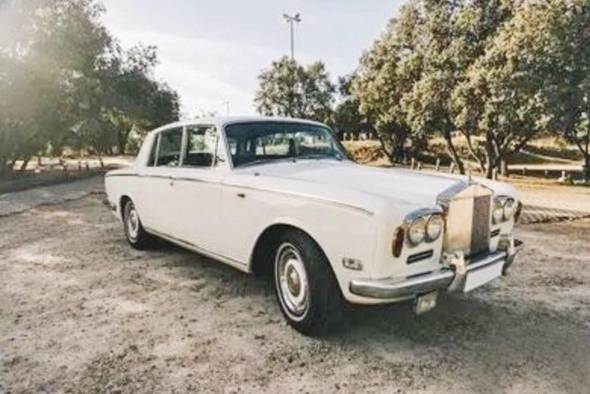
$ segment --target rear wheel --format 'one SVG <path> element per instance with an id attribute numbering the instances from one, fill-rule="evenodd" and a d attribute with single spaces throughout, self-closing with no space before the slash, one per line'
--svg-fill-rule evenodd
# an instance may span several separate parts
<path id="1" fill-rule="evenodd" d="M 154 238 L 150 234 L 146 232 L 142 225 L 139 215 L 132 200 L 128 200 L 124 203 L 123 212 L 123 222 L 125 235 L 128 242 L 133 248 L 140 250 L 146 249 L 152 246 L 154 242 Z"/>
<path id="2" fill-rule="evenodd" d="M 338 284 L 327 259 L 319 247 L 310 237 L 303 233 L 295 230 L 289 230 L 280 237 L 275 255 L 274 268 L 274 278 L 276 295 L 283 314 L 290 325 L 302 333 L 308 335 L 319 335 L 327 332 L 341 319 L 343 307 L 343 300 Z"/>

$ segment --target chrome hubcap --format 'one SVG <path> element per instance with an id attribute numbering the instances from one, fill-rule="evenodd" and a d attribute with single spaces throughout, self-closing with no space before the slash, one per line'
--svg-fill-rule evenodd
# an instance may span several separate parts
<path id="1" fill-rule="evenodd" d="M 308 307 L 309 301 L 309 292 L 306 272 L 300 255 L 296 248 L 290 244 L 285 243 L 278 249 L 276 260 L 276 277 L 281 299 L 288 312 L 296 316 L 303 316 Z"/>
<path id="2" fill-rule="evenodd" d="M 132 207 L 128 214 L 127 221 L 127 228 L 129 236 L 132 239 L 136 239 L 138 235 L 139 229 L 139 218 L 135 209 L 133 208 Z"/>

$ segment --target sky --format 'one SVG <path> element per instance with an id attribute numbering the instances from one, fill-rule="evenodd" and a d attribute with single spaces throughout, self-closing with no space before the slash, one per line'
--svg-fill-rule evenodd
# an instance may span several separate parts
<path id="1" fill-rule="evenodd" d="M 216 112 L 225 116 L 227 100 L 231 115 L 255 115 L 253 100 L 257 85 L 257 75 L 274 60 L 290 53 L 289 28 L 282 15 L 300 13 L 302 20 L 295 28 L 295 59 L 304 64 L 319 60 L 324 62 L 334 83 L 338 76 L 354 71 L 362 54 L 379 36 L 389 19 L 395 15 L 403 0 L 233 0 L 102 0 L 107 10 L 102 20 L 125 48 L 140 43 L 157 46 L 160 62 L 155 71 L 156 78 L 166 82 L 180 93 L 183 115 L 190 116 L 201 113 Z"/>

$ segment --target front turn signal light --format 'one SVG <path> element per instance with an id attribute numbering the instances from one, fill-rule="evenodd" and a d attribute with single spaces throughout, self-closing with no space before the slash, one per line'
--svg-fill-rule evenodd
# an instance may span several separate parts
<path id="1" fill-rule="evenodd" d="M 398 227 L 395 232 L 394 235 L 392 242 L 392 250 L 393 254 L 396 258 L 401 256 L 403 246 L 405 237 L 405 233 L 403 227 Z"/>

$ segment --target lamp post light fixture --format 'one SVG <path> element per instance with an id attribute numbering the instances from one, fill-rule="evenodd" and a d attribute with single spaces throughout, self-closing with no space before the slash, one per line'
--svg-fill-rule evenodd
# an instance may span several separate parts
<path id="1" fill-rule="evenodd" d="M 285 13 L 283 16 L 287 23 L 289 23 L 290 27 L 290 41 L 291 59 L 294 60 L 294 23 L 298 23 L 302 21 L 300 14 L 298 13 L 293 16 L 291 16 Z"/>

